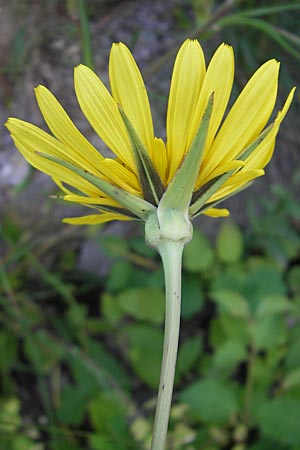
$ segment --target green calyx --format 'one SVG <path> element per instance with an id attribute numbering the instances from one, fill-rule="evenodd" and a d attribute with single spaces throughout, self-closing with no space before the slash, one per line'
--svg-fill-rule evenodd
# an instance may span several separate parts
<path id="1" fill-rule="evenodd" d="M 209 125 L 213 107 L 213 102 L 214 94 L 212 94 L 209 99 L 206 109 L 194 139 L 181 165 L 169 185 L 160 202 L 160 206 L 166 210 L 173 208 L 182 211 L 187 211 L 190 205 L 197 178 L 199 173 L 206 142 Z"/>
<path id="2" fill-rule="evenodd" d="M 180 243 L 183 245 L 191 240 L 193 231 L 191 221 L 183 214 L 177 210 L 172 209 L 165 211 L 157 211 L 157 213 L 151 214 L 148 217 L 145 224 L 145 236 L 147 244 L 159 251 L 163 247 L 166 242 L 174 242 Z"/>

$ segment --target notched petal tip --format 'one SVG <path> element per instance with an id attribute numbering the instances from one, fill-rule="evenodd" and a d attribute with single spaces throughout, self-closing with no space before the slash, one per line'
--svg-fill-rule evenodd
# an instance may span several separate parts
<path id="1" fill-rule="evenodd" d="M 13 135 L 15 130 L 15 127 L 19 127 L 17 126 L 22 122 L 24 122 L 21 120 L 13 117 L 9 117 L 5 123 L 4 124 L 5 127 L 7 128 L 11 135 Z"/>

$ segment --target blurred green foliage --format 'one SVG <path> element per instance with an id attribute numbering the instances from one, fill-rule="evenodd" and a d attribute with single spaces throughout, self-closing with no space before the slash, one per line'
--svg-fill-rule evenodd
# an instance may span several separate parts
<path id="1" fill-rule="evenodd" d="M 118 237 L 93 238 L 115 260 L 108 276 L 101 279 L 77 269 L 77 250 L 80 240 L 75 236 L 76 245 L 70 245 L 71 235 L 58 234 L 43 242 L 35 239 L 33 232 L 21 229 L 11 217 L 4 217 L 0 226 L 0 378 L 0 450 L 129 450 L 149 448 L 162 351 L 164 308 L 164 285 L 162 268 L 155 252 L 148 248 L 140 236 L 124 241 Z M 244 232 L 231 220 L 224 220 L 214 243 L 199 231 L 195 231 L 193 240 L 186 248 L 184 256 L 182 323 L 174 396 L 167 450 L 300 450 L 300 208 L 294 197 L 283 189 L 275 188 L 274 201 L 266 200 L 249 208 L 249 226 Z M 299 0 L 278 2 L 251 0 L 229 1 L 171 1 L 170 13 L 176 21 L 178 41 L 193 36 L 203 41 L 217 33 L 234 47 L 241 66 L 254 70 L 263 61 L 273 56 L 285 62 L 284 80 L 289 89 L 298 72 L 294 62 L 300 60 L 299 17 Z M 64 11 L 53 33 L 67 38 L 67 43 L 80 42 L 83 61 L 93 67 L 93 44 L 88 27 L 90 14 L 97 16 L 98 6 L 103 3 L 105 11 L 118 3 L 79 0 L 30 2 L 13 0 L 11 4 L 18 17 L 30 17 L 33 5 L 40 4 L 42 11 Z M 53 37 L 45 22 L 41 22 L 40 35 L 22 21 L 14 29 L 9 58 L 0 70 L 0 75 L 6 74 L 14 82 L 23 71 L 35 48 L 42 49 Z M 175 52 L 176 43 L 170 53 L 153 62 L 147 73 L 156 73 Z M 55 246 L 55 257 L 49 257 Z"/>
<path id="2" fill-rule="evenodd" d="M 100 279 L 89 274 L 80 273 L 76 267 L 76 248 L 62 241 L 61 250 L 54 264 L 44 264 L 39 246 L 33 244 L 31 233 L 23 233 L 11 219 L 6 218 L 1 227 L 1 239 L 4 244 L 1 263 L 0 360 L 1 386 L 0 443 L 5 450 L 127 450 L 149 448 L 162 351 L 164 311 L 164 285 L 161 264 L 155 253 L 145 245 L 142 237 L 132 237 L 125 241 L 118 237 L 94 238 L 114 261 L 108 276 Z M 245 233 L 230 219 L 223 221 L 214 244 L 196 229 L 192 242 L 187 245 L 184 255 L 182 326 L 168 448 L 182 450 L 261 450 L 298 450 L 300 446 L 299 422 L 300 402 L 300 207 L 290 193 L 278 188 L 274 190 L 273 200 L 260 203 L 260 215 L 250 205 L 249 218 L 251 225 Z"/>

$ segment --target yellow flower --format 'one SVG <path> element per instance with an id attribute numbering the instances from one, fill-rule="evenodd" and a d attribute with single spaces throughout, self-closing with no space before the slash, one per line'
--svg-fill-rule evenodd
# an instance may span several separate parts
<path id="1" fill-rule="evenodd" d="M 148 97 L 141 74 L 128 48 L 123 44 L 113 44 L 110 55 L 109 74 L 111 93 L 93 71 L 82 65 L 75 68 L 74 80 L 76 95 L 83 113 L 95 131 L 114 154 L 116 158 L 106 158 L 81 134 L 52 93 L 45 86 L 38 86 L 35 91 L 39 107 L 52 135 L 29 123 L 13 118 L 8 119 L 7 126 L 17 147 L 31 165 L 51 176 L 63 192 L 63 199 L 93 208 L 95 214 L 74 218 L 65 218 L 65 222 L 75 224 L 95 224 L 113 220 L 129 220 L 143 217 L 135 207 L 131 208 L 125 197 L 127 192 L 131 201 L 140 201 L 140 208 L 155 208 L 180 168 L 196 137 L 209 101 L 213 93 L 213 102 L 203 146 L 189 211 L 190 219 L 201 213 L 214 217 L 229 215 L 228 209 L 214 208 L 219 202 L 245 187 L 254 179 L 264 174 L 264 168 L 272 156 L 279 127 L 291 103 L 294 90 L 291 91 L 283 107 L 270 127 L 264 130 L 274 109 L 277 96 L 279 64 L 276 60 L 269 60 L 257 70 L 242 91 L 225 117 L 232 88 L 234 73 L 234 59 L 232 47 L 223 44 L 217 49 L 207 68 L 200 44 L 195 40 L 187 40 L 182 45 L 176 58 L 171 82 L 166 121 L 167 144 L 155 137 Z"/>

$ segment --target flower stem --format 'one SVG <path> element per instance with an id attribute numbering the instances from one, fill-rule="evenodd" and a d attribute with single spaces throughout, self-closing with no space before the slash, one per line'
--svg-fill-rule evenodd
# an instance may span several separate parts
<path id="1" fill-rule="evenodd" d="M 152 439 L 151 450 L 165 450 L 165 445 L 169 419 L 172 397 L 177 354 L 180 323 L 181 295 L 181 275 L 182 255 L 184 244 L 181 242 L 177 242 L 169 240 L 161 244 L 158 249 L 162 259 L 164 269 L 166 289 L 165 331 L 163 353 L 158 396 L 155 416 L 153 436 Z"/>

